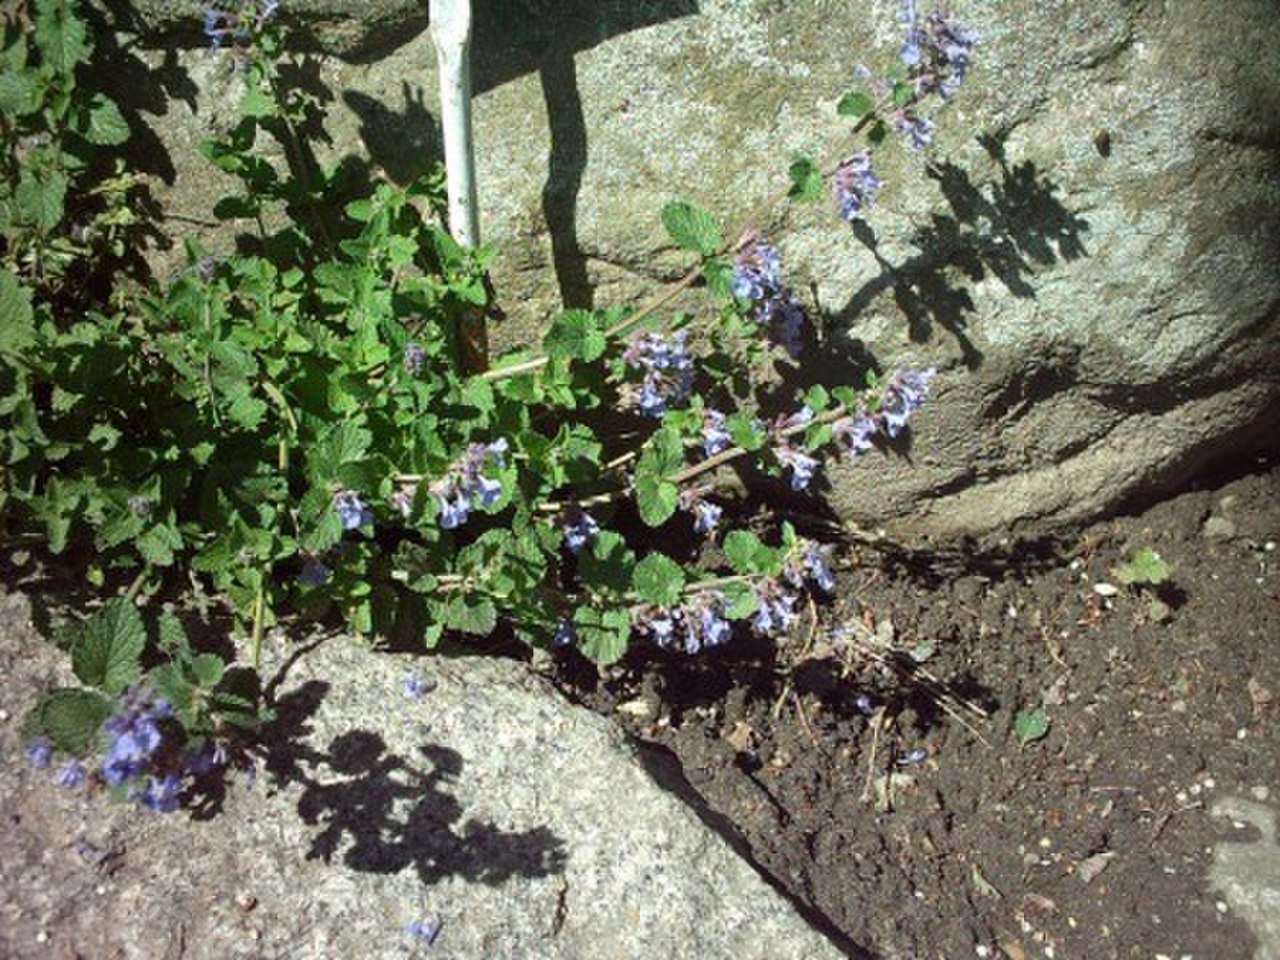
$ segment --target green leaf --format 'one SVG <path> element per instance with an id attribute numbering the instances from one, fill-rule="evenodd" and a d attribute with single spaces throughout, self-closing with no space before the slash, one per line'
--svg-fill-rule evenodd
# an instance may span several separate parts
<path id="1" fill-rule="evenodd" d="M 473 599 L 459 596 L 453 598 L 443 606 L 442 613 L 445 625 L 451 629 L 470 634 L 485 636 L 493 632 L 497 623 L 497 612 L 493 603 L 486 599 Z"/>
<path id="2" fill-rule="evenodd" d="M 654 475 L 637 473 L 635 484 L 636 498 L 641 520 L 650 527 L 657 527 L 667 522 L 676 511 L 679 499 L 679 489 L 675 484 Z"/>
<path id="3" fill-rule="evenodd" d="M 772 548 L 763 543 L 755 533 L 747 530 L 734 530 L 727 535 L 724 542 L 725 555 L 735 572 L 745 575 L 763 574 L 768 575 L 776 575 L 780 570 L 787 550 Z"/>
<path id="4" fill-rule="evenodd" d="M 651 553 L 639 562 L 635 570 L 633 586 L 636 593 L 643 599 L 662 607 L 675 606 L 680 600 L 686 581 L 684 570 L 680 565 L 662 553 Z"/>
<path id="5" fill-rule="evenodd" d="M 851 91 L 843 96 L 837 105 L 837 113 L 842 116 L 860 117 L 872 111 L 874 107 L 874 102 L 870 96 L 860 91 Z"/>
<path id="6" fill-rule="evenodd" d="M 560 314 L 555 320 L 542 341 L 546 352 L 551 359 L 575 359 L 590 363 L 604 354 L 607 342 L 600 319 L 594 312 L 583 310 L 571 310 Z"/>
<path id="7" fill-rule="evenodd" d="M 34 36 L 44 64 L 65 77 L 73 74 L 76 66 L 87 58 L 92 49 L 87 37 L 86 25 L 76 14 L 72 0 L 42 0 L 37 5 L 36 23 Z"/>
<path id="8" fill-rule="evenodd" d="M 24 173 L 13 193 L 13 201 L 20 218 L 46 231 L 51 230 L 59 224 L 64 212 L 68 180 L 64 174 L 55 171 L 47 173 L 47 180 Z"/>
<path id="9" fill-rule="evenodd" d="M 754 614 L 759 607 L 759 599 L 755 590 L 750 584 L 740 582 L 726 584 L 723 590 L 725 596 L 726 606 L 725 616 L 732 620 L 742 620 Z"/>
<path id="10" fill-rule="evenodd" d="M 664 207 L 661 214 L 662 223 L 673 241 L 680 247 L 697 252 L 704 256 L 712 256 L 723 244 L 722 234 L 715 220 L 709 212 L 697 206 L 681 201 L 675 201 Z"/>
<path id="11" fill-rule="evenodd" d="M 158 567 L 167 567 L 174 563 L 174 551 L 182 549 L 183 543 L 182 538 L 174 528 L 164 524 L 156 524 L 135 540 L 135 546 L 146 562 Z"/>
<path id="12" fill-rule="evenodd" d="M 268 118 L 276 115 L 278 108 L 274 99 L 269 93 L 258 87 L 249 87 L 244 93 L 240 107 L 242 116 L 256 118 Z"/>
<path id="13" fill-rule="evenodd" d="M 599 665 L 607 665 L 619 661 L 626 651 L 631 631 L 630 615 L 624 610 L 613 609 L 602 611 L 587 606 L 577 609 L 574 618 L 574 624 L 578 639 L 578 648 L 589 658 Z"/>
<path id="14" fill-rule="evenodd" d="M 915 98 L 915 91 L 912 85 L 904 81 L 900 81 L 894 84 L 893 93 L 893 98 L 895 105 L 899 108 L 905 107 L 912 103 Z"/>
<path id="15" fill-rule="evenodd" d="M 788 172 L 792 185 L 788 192 L 789 197 L 798 202 L 811 202 L 819 198 L 823 191 L 823 181 L 821 173 L 815 162 L 805 156 L 795 160 L 790 166 Z"/>
<path id="16" fill-rule="evenodd" d="M 1023 711 L 1016 716 L 1014 724 L 1014 732 L 1021 746 L 1043 739 L 1047 734 L 1050 726 L 1050 719 L 1044 710 L 1039 709 L 1032 711 Z"/>
<path id="17" fill-rule="evenodd" d="M 94 95 L 88 105 L 87 123 L 79 132 L 90 143 L 97 146 L 116 146 L 124 143 L 129 139 L 130 129 L 116 103 L 104 95 L 100 93 Z"/>
<path id="18" fill-rule="evenodd" d="M 623 537 L 614 530 L 601 530 L 592 544 L 590 552 L 583 552 L 579 558 L 579 573 L 584 583 L 597 592 L 608 592 L 621 595 L 631 588 L 635 566 L 635 555 L 627 546 Z"/>
<path id="19" fill-rule="evenodd" d="M 21 284 L 17 277 L 7 270 L 0 269 L 0 356 L 6 355 L 21 357 L 22 353 L 35 343 L 36 336 L 31 292 Z"/>
<path id="20" fill-rule="evenodd" d="M 49 692 L 37 704 L 27 722 L 27 727 L 32 733 L 47 735 L 59 749 L 77 756 L 84 756 L 95 745 L 103 723 L 111 716 L 114 708 L 112 701 L 95 691 L 79 689 L 61 688 Z"/>
<path id="21" fill-rule="evenodd" d="M 141 615 L 132 602 L 122 599 L 113 599 L 75 629 L 71 647 L 73 668 L 77 677 L 86 685 L 97 687 L 112 695 L 120 693 L 141 678 L 140 661 L 146 641 L 146 631 Z"/>
<path id="22" fill-rule="evenodd" d="M 205 653 L 192 656 L 188 662 L 190 672 L 201 688 L 211 689 L 217 685 L 221 680 L 225 670 L 225 664 L 221 657 L 213 653 Z"/>
<path id="23" fill-rule="evenodd" d="M 1120 582 L 1126 585 L 1145 585 L 1156 586 L 1166 582 L 1170 573 L 1170 567 L 1159 554 L 1149 548 L 1142 548 L 1134 551 L 1128 562 L 1116 568 L 1115 575 Z"/>
<path id="24" fill-rule="evenodd" d="M 765 445 L 766 437 L 764 430 L 760 428 L 756 418 L 748 413 L 738 413 L 726 418 L 725 427 L 734 445 L 749 451 L 755 451 L 760 449 Z"/>
<path id="25" fill-rule="evenodd" d="M 15 72 L 0 72 L 0 114 L 12 117 L 18 117 L 37 112 L 42 104 L 34 73 L 14 71 Z"/>

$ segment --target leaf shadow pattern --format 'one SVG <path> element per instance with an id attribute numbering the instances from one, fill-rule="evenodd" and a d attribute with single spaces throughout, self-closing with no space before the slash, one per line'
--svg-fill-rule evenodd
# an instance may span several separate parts
<path id="1" fill-rule="evenodd" d="M 466 818 L 463 806 L 448 789 L 462 775 L 463 761 L 457 751 L 433 743 L 418 746 L 419 759 L 411 761 L 388 750 L 382 737 L 368 730 L 352 730 L 335 737 L 325 751 L 308 746 L 303 739 L 313 731 L 309 721 L 330 689 L 328 683 L 310 681 L 275 700 L 277 719 L 263 731 L 263 766 L 275 786 L 302 785 L 297 811 L 305 823 L 321 827 L 313 838 L 306 857 L 328 863 L 338 855 L 346 867 L 363 872 L 391 874 L 413 867 L 424 884 L 431 884 L 451 876 L 495 886 L 517 876 L 533 878 L 563 873 L 568 858 L 562 840 L 546 826 L 512 832 L 475 818 Z"/>
<path id="2" fill-rule="evenodd" d="M 925 174 L 937 183 L 951 212 L 931 215 L 931 222 L 909 239 L 920 252 L 897 265 L 882 254 L 874 228 L 862 221 L 853 225 L 854 235 L 874 257 L 882 272 L 856 292 L 838 313 L 838 322 L 847 327 L 887 290 L 908 321 L 910 338 L 915 342 L 927 342 L 937 325 L 952 335 L 960 347 L 962 362 L 970 369 L 978 369 L 984 358 L 969 335 L 967 315 L 976 308 L 968 291 L 952 283 L 955 271 L 974 284 L 994 275 L 1015 298 L 1036 299 L 1033 277 L 1039 270 L 1089 255 L 1082 236 L 1089 231 L 1088 221 L 1066 207 L 1059 198 L 1060 187 L 1045 176 L 1031 160 L 1010 166 L 1000 137 L 983 136 L 978 140 L 998 167 L 999 178 L 984 186 L 976 184 L 965 169 L 946 161 L 931 161 Z"/>

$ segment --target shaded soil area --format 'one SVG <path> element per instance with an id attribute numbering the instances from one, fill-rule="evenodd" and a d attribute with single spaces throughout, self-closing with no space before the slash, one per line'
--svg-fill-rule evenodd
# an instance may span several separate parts
<path id="1" fill-rule="evenodd" d="M 596 683 L 568 670 L 562 677 L 571 695 L 618 717 L 637 737 L 675 756 L 704 815 L 729 831 L 773 882 L 876 958 L 1205 958 L 1239 960 L 1263 955 L 1250 929 L 1209 886 L 1214 843 L 1257 838 L 1258 833 L 1210 814 L 1215 799 L 1232 796 L 1276 804 L 1280 774 L 1280 469 L 1261 463 L 1250 473 L 1189 491 L 1140 513 L 1095 526 L 1074 541 L 1007 562 L 865 554 L 842 570 L 838 601 L 814 609 L 788 647 L 740 644 L 718 656 L 634 665 Z M 1138 548 L 1154 549 L 1170 567 L 1169 579 L 1158 588 L 1125 586 L 1117 571 Z"/>

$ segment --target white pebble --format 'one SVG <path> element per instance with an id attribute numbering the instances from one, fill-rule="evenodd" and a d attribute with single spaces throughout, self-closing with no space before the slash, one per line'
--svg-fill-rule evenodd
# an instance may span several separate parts
<path id="1" fill-rule="evenodd" d="M 49 933 L 44 930 L 40 930 L 37 934 L 35 938 L 37 942 L 42 944 L 48 941 L 49 937 Z"/>
<path id="2" fill-rule="evenodd" d="M 1204 789 L 1209 790 L 1213 790 L 1216 786 L 1216 782 L 1213 777 L 1208 777 L 1203 781 L 1203 785 Z"/>
<path id="3" fill-rule="evenodd" d="M 1215 906 L 1218 912 L 1224 914 L 1228 912 L 1228 907 L 1226 903 L 1222 901 L 1216 901 Z"/>
<path id="4" fill-rule="evenodd" d="M 1193 784 L 1190 788 L 1190 794 L 1193 796 L 1198 796 L 1202 793 L 1202 788 L 1201 784 Z"/>
<path id="5" fill-rule="evenodd" d="M 1261 802 L 1265 802 L 1269 798 L 1270 792 L 1268 787 L 1264 785 L 1258 785 L 1251 788 L 1250 792 L 1254 799 Z"/>
<path id="6" fill-rule="evenodd" d="M 1183 804 L 1187 802 L 1188 796 L 1186 791 L 1179 791 L 1175 795 L 1175 799 L 1178 803 Z"/>
<path id="7" fill-rule="evenodd" d="M 1104 582 L 1098 582 L 1093 585 L 1094 592 L 1100 596 L 1109 598 L 1115 596 L 1119 593 L 1119 589 L 1114 585 Z"/>
<path id="8" fill-rule="evenodd" d="M 1236 734 L 1236 740 L 1245 740 L 1248 736 L 1248 732 L 1247 728 L 1240 728 Z"/>
<path id="9" fill-rule="evenodd" d="M 992 956 L 990 949 L 984 945 L 978 945 L 975 949 L 975 955 L 980 958 L 986 958 Z"/>

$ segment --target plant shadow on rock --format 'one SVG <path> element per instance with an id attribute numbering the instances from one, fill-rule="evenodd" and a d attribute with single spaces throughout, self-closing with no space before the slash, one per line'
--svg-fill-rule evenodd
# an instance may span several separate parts
<path id="1" fill-rule="evenodd" d="M 1029 160 L 1010 167 L 1001 137 L 983 136 L 978 140 L 998 167 L 1001 175 L 985 190 L 962 168 L 946 161 L 930 161 L 926 174 L 937 183 L 952 212 L 932 215 L 930 225 L 917 231 L 911 241 L 921 252 L 896 266 L 881 254 L 874 229 L 865 222 L 854 223 L 854 234 L 881 266 L 881 273 L 855 293 L 838 313 L 836 322 L 847 329 L 879 296 L 889 291 L 908 322 L 911 340 L 925 342 L 939 326 L 957 340 L 963 362 L 971 371 L 980 367 L 984 358 L 969 336 L 967 315 L 976 308 L 967 291 L 954 284 L 949 274 L 957 270 L 972 284 L 993 275 L 1017 298 L 1033 299 L 1037 296 L 1031 280 L 1037 270 L 1089 255 L 1081 237 L 1089 228 L 1088 222 L 1067 208 L 1058 197 L 1060 189 Z"/>
<path id="2" fill-rule="evenodd" d="M 379 734 L 357 729 L 338 735 L 326 749 L 314 749 L 303 740 L 312 731 L 308 722 L 329 690 L 329 684 L 311 680 L 275 699 L 276 720 L 262 730 L 263 767 L 277 787 L 302 786 L 297 810 L 305 823 L 324 826 L 314 837 L 306 856 L 328 862 L 341 851 L 344 866 L 363 872 L 391 874 L 413 866 L 424 885 L 454 876 L 495 886 L 513 877 L 542 877 L 563 872 L 567 858 L 562 840 L 546 827 L 511 832 L 470 817 L 447 788 L 462 776 L 463 760 L 455 750 L 431 743 L 418 746 L 419 758 L 412 761 L 389 751 Z"/>

